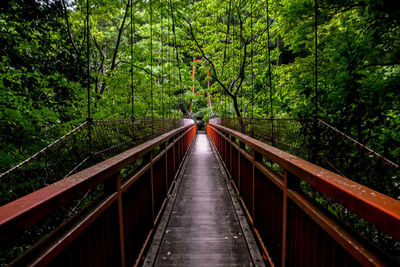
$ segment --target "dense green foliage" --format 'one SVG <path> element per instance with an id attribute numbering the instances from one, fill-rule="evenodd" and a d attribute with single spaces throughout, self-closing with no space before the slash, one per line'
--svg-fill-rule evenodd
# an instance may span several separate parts
<path id="1" fill-rule="evenodd" d="M 61 8 L 58 4 L 41 5 L 32 1 L 14 1 L 2 7 L 0 21 L 1 30 L 0 35 L 1 48 L 0 63 L 0 140 L 1 144 L 0 159 L 0 169 L 4 170 L 23 159 L 28 155 L 43 147 L 50 139 L 59 136 L 59 132 L 69 128 L 67 124 L 73 120 L 82 117 L 78 100 L 82 96 L 80 71 L 81 59 L 74 54 L 68 41 Z"/>
<path id="2" fill-rule="evenodd" d="M 190 33 L 192 28 L 193 36 L 185 47 L 190 52 L 198 57 L 207 57 L 213 69 L 213 86 L 217 100 L 220 88 L 225 87 L 225 95 L 228 95 L 228 113 L 224 113 L 226 105 L 218 105 L 218 115 L 266 117 L 271 114 L 269 99 L 268 64 L 268 49 L 270 49 L 271 61 L 273 112 L 277 117 L 311 117 L 315 112 L 315 50 L 314 1 L 268 1 L 269 21 L 266 16 L 266 2 L 256 1 L 217 1 L 207 0 L 194 3 L 181 25 Z M 400 156 L 399 129 L 400 116 L 398 91 L 400 80 L 399 41 L 399 19 L 400 9 L 389 1 L 318 1 L 318 116 L 393 160 L 398 161 Z M 270 41 L 268 45 L 266 28 L 269 22 Z"/>
<path id="3" fill-rule="evenodd" d="M 133 1 L 131 22 L 131 1 L 90 0 L 90 53 L 86 53 L 86 0 L 59 1 L 9 1 L 1 7 L 0 110 L 1 170 L 5 170 L 19 162 L 87 117 L 86 67 L 88 55 L 90 63 L 91 116 L 97 119 L 140 117 L 177 117 L 188 114 L 191 102 L 193 112 L 207 119 L 211 116 L 280 117 L 309 117 L 315 113 L 315 71 L 314 0 L 279 0 L 259 1 L 249 0 L 155 1 L 142 1 Z M 348 1 L 318 1 L 318 116 L 398 163 L 400 156 L 400 97 L 397 92 L 400 84 L 399 7 L 386 0 L 372 1 L 368 0 Z M 190 94 L 192 58 L 202 59 L 202 63 L 196 63 L 195 95 Z M 211 73 L 212 108 L 215 113 L 211 115 L 207 97 L 207 70 Z M 131 84 L 131 69 L 134 78 Z M 269 73 L 272 80 L 269 86 Z"/>
<path id="4" fill-rule="evenodd" d="M 393 0 L 318 0 L 317 19 L 317 31 L 318 77 L 315 81 L 315 0 L 191 0 L 187 1 L 177 0 L 90 0 L 89 33 L 86 28 L 86 0 L 35 1 L 31 0 L 8 0 L 0 6 L 0 173 L 12 167 L 84 121 L 88 115 L 87 85 L 89 80 L 91 117 L 95 119 L 180 117 L 189 115 L 189 111 L 207 121 L 211 117 L 245 117 L 308 118 L 315 115 L 397 163 L 400 162 L 400 9 Z M 331 135 L 321 136 L 321 141 L 336 149 L 321 152 L 335 154 L 333 164 L 341 164 L 349 177 L 396 197 L 400 189 L 400 178 L 389 170 L 371 167 L 369 159 L 360 159 L 353 150 L 347 151 Z M 39 188 L 39 175 L 21 185 L 32 190 Z M 203 60 L 196 63 L 195 82 L 192 81 L 193 58 Z M 212 107 L 206 96 L 210 91 L 212 95 Z M 85 46 L 89 36 L 90 48 L 88 53 Z M 192 85 L 198 94 L 191 94 Z M 89 59 L 89 76 L 86 70 Z M 315 101 L 319 107 L 316 115 Z M 370 175 L 362 173 L 366 168 Z M 381 181 L 379 175 L 387 177 Z M 12 251 L 13 256 L 21 252 Z M 211 88 L 206 85 L 210 80 Z M 318 86 L 318 98 L 315 92 Z"/>

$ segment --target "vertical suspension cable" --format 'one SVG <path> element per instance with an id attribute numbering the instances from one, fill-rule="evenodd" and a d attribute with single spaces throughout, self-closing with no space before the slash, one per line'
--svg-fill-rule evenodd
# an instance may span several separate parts
<path id="1" fill-rule="evenodd" d="M 89 156 L 93 155 L 92 154 L 92 145 L 91 126 L 92 122 L 90 104 L 90 38 L 90 30 L 89 13 L 90 15 L 89 9 L 90 5 L 89 4 L 89 0 L 87 0 L 86 3 L 86 43 L 87 63 L 87 122 L 89 123 L 88 130 L 89 153 Z"/>
<path id="2" fill-rule="evenodd" d="M 210 73 L 210 66 L 208 65 L 207 77 L 208 79 L 207 83 L 208 87 L 209 102 L 210 114 L 210 118 L 213 115 L 212 104 L 211 87 L 211 82 L 210 78 L 211 80 Z"/>
<path id="3" fill-rule="evenodd" d="M 230 18 L 231 8 L 231 4 L 232 0 L 229 1 L 228 16 L 227 29 L 226 33 L 225 42 L 224 53 L 222 69 L 222 77 L 224 74 L 224 68 L 226 61 L 226 52 L 228 40 L 230 24 Z M 225 112 L 227 112 L 227 95 L 225 91 L 223 89 L 224 95 L 224 100 Z"/>
<path id="4" fill-rule="evenodd" d="M 318 0 L 315 0 L 314 5 L 314 16 L 315 18 L 314 23 L 315 23 L 314 27 L 314 31 L 315 37 L 314 36 L 315 42 L 315 114 L 317 117 L 318 113 L 318 47 L 317 26 L 318 6 Z"/>
<path id="5" fill-rule="evenodd" d="M 231 51 L 232 66 L 231 77 L 232 81 L 236 80 L 235 79 L 235 72 L 236 70 L 235 65 L 234 40 L 234 26 L 233 15 L 231 11 L 230 18 L 228 19 L 230 19 L 232 27 L 231 40 L 232 40 Z M 234 91 L 235 93 L 236 91 L 236 83 L 232 83 L 232 95 Z M 233 100 L 232 102 L 233 114 L 237 113 L 235 111 L 235 105 Z M 237 94 L 236 96 L 236 106 L 237 104 Z M 233 115 L 234 118 L 235 115 Z"/>
<path id="6" fill-rule="evenodd" d="M 254 1 L 252 0 L 251 5 L 251 14 L 250 18 L 251 22 L 251 44 L 250 42 L 251 48 L 251 115 L 252 119 L 254 116 L 254 75 L 253 56 L 253 7 Z"/>
<path id="7" fill-rule="evenodd" d="M 160 11 L 161 27 L 160 31 L 161 47 L 161 86 L 162 92 L 161 96 L 162 108 L 162 118 L 165 118 L 164 109 L 164 54 L 163 35 L 163 7 L 162 1 L 164 0 L 160 0 L 160 4 L 161 8 Z"/>
<path id="8" fill-rule="evenodd" d="M 267 24 L 267 41 L 268 61 L 268 72 L 269 86 L 270 104 L 270 108 L 271 128 L 271 137 L 272 145 L 276 144 L 275 143 L 274 134 L 274 121 L 273 104 L 273 100 L 272 91 L 273 93 L 272 85 L 272 81 L 271 64 L 270 45 L 270 30 L 269 11 L 269 5 L 268 0 L 266 0 L 266 4 Z"/>
<path id="9" fill-rule="evenodd" d="M 175 28 L 175 24 L 173 10 L 172 0 L 169 0 L 170 9 L 171 15 L 172 25 L 172 29 L 174 37 L 174 44 L 176 55 L 176 62 L 178 69 L 178 76 L 180 84 L 180 89 L 182 89 L 183 88 L 182 81 L 180 66 L 179 61 L 179 56 L 177 44 L 176 33 Z"/>
<path id="10" fill-rule="evenodd" d="M 133 120 L 134 116 L 134 95 L 133 76 L 133 34 L 134 30 L 133 29 L 134 25 L 133 18 L 133 0 L 131 0 L 130 3 L 131 4 L 130 9 L 131 12 L 130 17 L 131 21 L 130 34 L 130 67 L 131 91 L 131 117 Z"/>
<path id="11" fill-rule="evenodd" d="M 172 92 L 171 91 L 171 68 L 170 63 L 169 65 L 171 59 L 170 54 L 170 46 L 169 48 L 170 40 L 170 17 L 168 13 L 168 19 L 167 42 L 168 43 L 167 48 L 167 60 L 169 68 L 168 69 L 168 93 Z M 170 107 L 170 99 L 168 96 L 168 103 Z M 168 117 L 169 115 L 169 110 L 171 109 L 168 109 Z"/>
<path id="12" fill-rule="evenodd" d="M 175 23 L 174 19 L 173 10 L 172 0 L 169 1 L 171 16 L 172 23 L 172 27 L 174 38 L 174 44 L 176 55 L 176 61 L 178 69 L 179 75 L 178 77 L 181 85 L 182 87 L 182 81 L 180 69 L 179 62 L 179 56 L 177 44 L 176 34 L 175 27 Z"/>
<path id="13" fill-rule="evenodd" d="M 226 61 L 226 54 L 228 39 L 229 32 L 230 26 L 230 22 L 231 6 L 231 2 L 232 0 L 229 1 L 228 16 L 228 20 L 226 36 L 225 44 L 224 49 L 224 53 L 222 69 L 222 77 L 224 74 L 224 69 Z"/>
<path id="14" fill-rule="evenodd" d="M 268 2 L 270 2 L 267 0 L 266 3 L 267 24 L 267 42 L 268 60 L 268 72 L 269 86 L 270 104 L 270 114 L 271 120 L 274 116 L 273 111 L 273 99 L 272 94 L 273 90 L 272 89 L 272 83 L 271 64 L 270 43 L 270 31 L 269 12 L 269 6 Z"/>
<path id="15" fill-rule="evenodd" d="M 232 41 L 233 57 L 232 55 L 233 63 L 233 67 L 234 79 L 235 77 L 236 69 L 236 65 L 235 48 L 235 20 L 234 13 L 232 13 Z M 243 106 L 243 94 L 241 89 L 240 91 L 240 109 L 239 107 L 240 114 L 242 114 Z M 234 86 L 235 86 L 235 90 L 239 90 L 236 87 L 237 86 L 235 82 Z M 243 115 L 239 116 L 242 117 L 242 116 Z"/>
<path id="16" fill-rule="evenodd" d="M 316 0 L 314 2 L 314 45 L 315 73 L 315 97 L 314 102 L 315 108 L 313 118 L 312 132 L 314 136 L 312 146 L 312 158 L 313 162 L 317 158 L 320 145 L 320 133 L 318 129 L 318 121 L 314 118 L 317 118 L 318 114 L 318 47 L 317 28 L 318 6 L 318 1 Z"/>
<path id="17" fill-rule="evenodd" d="M 89 0 L 87 0 L 86 3 L 86 42 L 87 62 L 87 107 L 88 117 L 89 119 L 91 114 L 90 105 L 90 56 L 89 52 L 90 48 L 90 44 L 89 37 L 90 39 L 89 28 L 90 30 L 89 21 Z"/>
<path id="18" fill-rule="evenodd" d="M 150 84 L 151 92 L 151 118 L 154 118 L 153 97 L 153 38 L 152 34 L 153 36 L 152 17 L 153 10 L 152 7 L 152 0 L 148 0 L 150 1 L 150 67 L 151 85 Z"/>

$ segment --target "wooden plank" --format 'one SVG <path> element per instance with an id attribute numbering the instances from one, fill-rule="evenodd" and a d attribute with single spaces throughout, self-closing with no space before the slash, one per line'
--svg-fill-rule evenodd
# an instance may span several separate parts
<path id="1" fill-rule="evenodd" d="M 187 163 L 171 212 L 165 215 L 169 217 L 164 233 L 155 259 L 154 266 L 174 265 L 181 266 L 193 265 L 198 266 L 234 265 L 247 266 L 255 265 L 250 253 L 240 224 L 220 169 L 216 158 L 213 153 L 208 139 L 205 134 L 198 134 L 193 149 L 188 156 Z"/>

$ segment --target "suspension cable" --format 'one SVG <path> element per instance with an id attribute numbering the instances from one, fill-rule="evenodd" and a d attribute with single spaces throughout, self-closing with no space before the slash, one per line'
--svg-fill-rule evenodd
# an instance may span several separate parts
<path id="1" fill-rule="evenodd" d="M 273 100 L 272 91 L 273 93 L 272 82 L 271 64 L 270 45 L 270 30 L 269 11 L 269 5 L 268 0 L 266 0 L 266 4 L 267 24 L 267 41 L 268 61 L 268 72 L 269 86 L 270 104 L 270 108 L 271 128 L 271 137 L 272 145 L 275 145 L 274 130 L 274 121 L 273 104 Z"/>
<path id="2" fill-rule="evenodd" d="M 133 30 L 134 25 L 133 18 L 133 0 L 131 0 L 131 5 L 130 10 L 131 12 L 130 17 L 131 21 L 130 34 L 130 66 L 131 90 L 131 117 L 133 120 L 134 116 L 134 95 L 133 76 L 133 36 L 134 28 Z"/>
<path id="3" fill-rule="evenodd" d="M 315 0 L 314 5 L 314 19 L 315 17 L 314 23 L 315 23 L 314 27 L 314 31 L 315 37 L 314 36 L 315 42 L 315 115 L 318 116 L 318 45 L 317 26 L 318 6 L 318 0 Z"/>
<path id="4" fill-rule="evenodd" d="M 233 15 L 231 11 L 230 17 L 232 28 L 232 32 L 231 37 L 232 41 L 231 50 L 232 68 L 231 74 L 232 80 L 233 81 L 235 81 L 235 75 L 236 69 L 235 64 L 235 60 L 234 41 L 234 24 Z M 232 93 L 235 92 L 236 92 L 235 87 L 236 83 L 233 83 L 232 86 Z M 232 100 L 233 104 L 232 106 L 233 108 L 233 112 L 235 115 L 235 106 L 233 101 Z M 237 94 L 236 96 L 236 106 L 237 104 Z M 233 117 L 235 116 L 234 114 Z"/>
<path id="5" fill-rule="evenodd" d="M 225 40 L 224 55 L 222 69 L 222 77 L 224 74 L 224 68 L 226 60 L 226 52 L 228 40 L 230 24 L 230 20 L 231 6 L 231 0 L 229 1 L 228 16 L 228 21 L 226 35 Z M 227 96 L 226 92 L 224 92 L 224 96 L 225 112 L 227 112 L 227 105 L 228 99 L 227 101 Z"/>
<path id="6" fill-rule="evenodd" d="M 174 38 L 174 44 L 176 55 L 176 60 L 178 68 L 179 74 L 179 80 L 182 87 L 182 81 L 180 68 L 179 61 L 179 57 L 177 43 L 175 27 L 175 23 L 174 19 L 173 10 L 172 0 L 169 1 L 169 2 L 171 14 L 172 23 L 172 27 Z"/>
<path id="7" fill-rule="evenodd" d="M 254 1 L 252 0 L 251 5 L 251 18 L 250 16 L 251 24 L 251 44 L 250 42 L 251 48 L 251 115 L 252 119 L 254 116 L 254 74 L 253 55 L 253 39 L 252 41 L 253 35 L 253 7 Z"/>
<path id="8" fill-rule="evenodd" d="M 268 72 L 269 86 L 270 104 L 270 118 L 272 119 L 274 116 L 273 112 L 273 108 L 272 85 L 271 63 L 270 44 L 270 31 L 269 12 L 269 7 L 268 0 L 266 0 L 266 5 L 267 23 L 267 42 L 268 60 Z"/>
<path id="9" fill-rule="evenodd" d="M 222 69 L 222 77 L 224 74 L 224 68 L 226 60 L 226 54 L 228 39 L 229 32 L 230 26 L 230 22 L 231 6 L 231 2 L 232 0 L 229 1 L 228 16 L 228 21 L 226 34 L 225 41 L 224 53 Z"/>
<path id="10" fill-rule="evenodd" d="M 171 60 L 170 49 L 169 44 L 170 46 L 170 16 L 168 15 L 167 39 L 168 46 L 167 47 L 167 60 L 169 68 L 168 69 L 168 93 L 172 92 L 171 91 L 171 68 L 170 64 L 169 64 Z M 170 107 L 170 99 L 168 96 L 168 103 Z M 171 109 L 168 109 L 168 117 L 169 115 L 169 110 Z"/>
<path id="11" fill-rule="evenodd" d="M 160 31 L 161 47 L 161 86 L 162 92 L 161 96 L 162 108 L 162 118 L 165 118 L 164 111 L 164 53 L 163 34 L 163 3 L 162 1 L 164 0 L 160 0 L 160 7 L 161 5 L 160 13 L 161 27 Z"/>
<path id="12" fill-rule="evenodd" d="M 153 20 L 152 15 L 153 11 L 152 6 L 152 0 L 148 0 L 150 1 L 149 5 L 150 3 L 150 64 L 151 82 L 151 86 L 150 84 L 151 92 L 151 118 L 154 118 L 153 98 L 153 37 L 152 18 Z"/>
<path id="13" fill-rule="evenodd" d="M 86 117 L 90 118 L 91 113 L 90 106 L 90 56 L 89 52 L 90 48 L 90 44 L 89 37 L 90 39 L 89 32 L 90 28 L 89 23 L 89 0 L 87 0 L 86 3 L 86 38 L 87 38 L 86 42 L 87 62 L 87 106 L 87 110 L 88 116 Z"/>
<path id="14" fill-rule="evenodd" d="M 182 89 L 183 88 L 182 81 L 181 71 L 179 61 L 179 55 L 178 51 L 176 35 L 175 28 L 175 22 L 174 18 L 173 9 L 172 0 L 169 0 L 170 9 L 171 15 L 172 24 L 172 28 L 174 39 L 174 44 L 176 56 L 176 62 L 178 69 L 178 76 L 180 84 L 180 89 Z M 181 99 L 181 94 L 179 94 L 179 95 Z"/>
<path id="15" fill-rule="evenodd" d="M 86 42 L 87 62 L 87 120 L 89 124 L 88 127 L 88 132 L 89 152 L 89 158 L 92 154 L 92 145 L 91 126 L 92 120 L 91 116 L 90 101 L 90 38 L 90 29 L 89 14 L 90 14 L 89 10 L 90 6 L 89 4 L 89 0 L 87 0 L 86 3 Z"/>
<path id="16" fill-rule="evenodd" d="M 233 72 L 235 76 L 236 70 L 236 65 L 235 48 L 235 17 L 233 12 L 232 15 L 232 50 L 233 50 L 232 54 L 233 66 Z M 240 114 L 243 114 L 241 112 L 243 109 L 243 93 L 241 89 L 240 91 L 240 109 L 239 107 Z M 235 90 L 239 90 L 236 87 L 236 83 L 234 84 Z M 241 117 L 243 115 L 239 116 Z"/>

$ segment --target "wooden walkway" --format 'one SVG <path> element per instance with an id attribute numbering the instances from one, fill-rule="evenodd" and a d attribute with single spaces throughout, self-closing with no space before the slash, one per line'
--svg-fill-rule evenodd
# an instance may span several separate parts
<path id="1" fill-rule="evenodd" d="M 233 191 L 229 184 L 224 170 L 218 157 L 215 153 L 206 134 L 200 133 L 196 137 L 183 166 L 176 185 L 155 235 L 143 266 L 263 266 L 263 262 L 248 225 L 237 201 L 236 196 L 232 196 Z"/>

